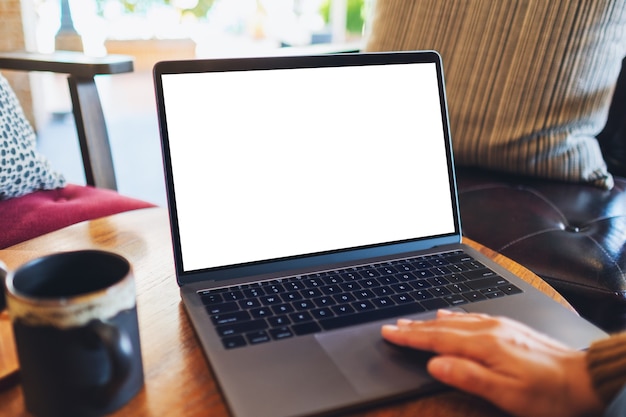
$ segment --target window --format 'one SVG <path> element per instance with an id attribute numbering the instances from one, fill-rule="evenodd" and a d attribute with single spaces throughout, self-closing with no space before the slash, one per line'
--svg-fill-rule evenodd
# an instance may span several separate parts
<path id="1" fill-rule="evenodd" d="M 87 0 L 64 0 L 60 1 L 42 0 L 39 4 L 40 28 L 38 36 L 40 49 L 50 49 L 51 42 L 50 38 L 55 36 L 61 20 L 67 23 L 67 15 L 71 14 L 70 21 L 82 39 L 86 53 L 103 54 L 108 49 L 104 47 L 106 41 L 153 40 L 191 40 L 195 43 L 197 56 L 224 56 L 260 54 L 272 49 L 289 46 L 300 47 L 317 44 L 335 44 L 358 43 L 362 36 L 368 0 Z"/>

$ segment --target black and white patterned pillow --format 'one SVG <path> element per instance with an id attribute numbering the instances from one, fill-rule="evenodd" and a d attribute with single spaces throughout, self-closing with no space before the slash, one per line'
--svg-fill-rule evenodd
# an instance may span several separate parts
<path id="1" fill-rule="evenodd" d="M 62 188 L 65 184 L 65 180 L 62 175 L 52 169 L 48 160 L 36 151 L 36 138 L 33 128 L 25 117 L 21 106 L 7 80 L 0 73 L 0 200 L 3 200 L 24 195 L 36 190 Z"/>

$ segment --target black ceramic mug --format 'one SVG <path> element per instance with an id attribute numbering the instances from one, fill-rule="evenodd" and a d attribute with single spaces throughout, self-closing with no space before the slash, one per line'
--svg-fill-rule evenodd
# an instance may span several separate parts
<path id="1" fill-rule="evenodd" d="M 13 272 L 0 271 L 6 275 L 5 288 L 6 301 L 13 327 L 19 366 L 19 375 L 27 411 L 39 417 L 78 416 L 100 416 L 118 409 L 136 395 L 143 385 L 143 374 L 136 306 L 135 287 L 131 264 L 121 256 L 103 251 L 85 250 L 53 254 L 29 262 Z"/>

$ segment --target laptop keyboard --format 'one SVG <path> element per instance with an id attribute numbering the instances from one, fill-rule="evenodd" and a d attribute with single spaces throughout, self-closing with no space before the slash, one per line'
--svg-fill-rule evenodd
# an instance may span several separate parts
<path id="1" fill-rule="evenodd" d="M 258 344 L 400 316 L 456 306 L 472 302 L 515 294 L 522 291 L 464 252 L 459 250 L 439 254 L 360 266 L 311 274 L 216 289 L 204 290 L 198 292 L 226 349 Z"/>

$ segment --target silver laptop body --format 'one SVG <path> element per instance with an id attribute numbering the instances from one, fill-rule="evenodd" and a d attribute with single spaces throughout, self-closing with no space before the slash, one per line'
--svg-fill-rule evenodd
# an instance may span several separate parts
<path id="1" fill-rule="evenodd" d="M 462 243 L 461 232 L 441 59 L 435 51 L 158 62 L 154 72 L 177 279 L 183 302 L 233 417 L 279 417 L 335 414 L 346 410 L 443 389 L 425 373 L 426 354 L 396 348 L 381 340 L 379 327 L 400 317 L 429 318 L 441 307 L 509 316 L 581 350 L 605 333 Z M 447 264 L 443 257 L 461 261 L 460 266 Z"/>

